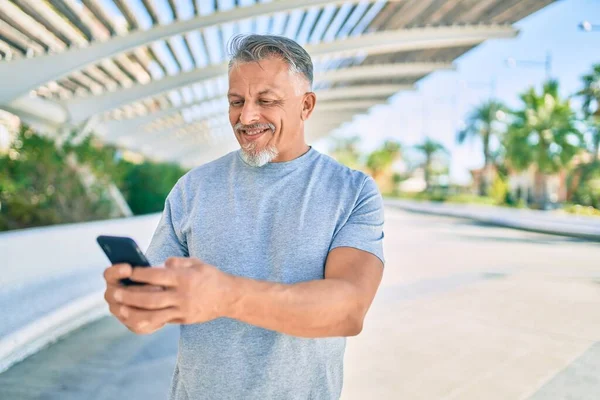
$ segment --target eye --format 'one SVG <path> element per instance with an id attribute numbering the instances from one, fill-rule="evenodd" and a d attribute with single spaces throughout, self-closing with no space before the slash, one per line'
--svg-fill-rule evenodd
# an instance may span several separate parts
<path id="1" fill-rule="evenodd" d="M 229 102 L 230 106 L 234 107 L 238 107 L 242 105 L 243 103 L 243 101 L 238 100 L 234 100 L 234 101 Z"/>
<path id="2" fill-rule="evenodd" d="M 259 100 L 259 102 L 261 105 L 270 105 L 274 103 L 272 100 L 267 100 L 263 99 Z"/>

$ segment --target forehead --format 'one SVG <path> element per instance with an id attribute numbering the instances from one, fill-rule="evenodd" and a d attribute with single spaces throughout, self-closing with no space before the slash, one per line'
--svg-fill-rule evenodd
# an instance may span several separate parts
<path id="1" fill-rule="evenodd" d="M 290 73 L 288 64 L 278 58 L 268 58 L 257 62 L 252 62 L 234 63 L 229 72 L 229 86 L 230 90 L 241 90 L 250 86 L 256 88 L 282 90 L 293 89 L 296 79 L 291 79 L 292 75 Z"/>

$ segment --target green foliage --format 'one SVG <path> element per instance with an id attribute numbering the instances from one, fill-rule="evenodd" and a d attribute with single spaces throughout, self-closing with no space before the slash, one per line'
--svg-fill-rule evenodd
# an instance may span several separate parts
<path id="1" fill-rule="evenodd" d="M 498 205 L 494 198 L 475 195 L 462 193 L 463 194 L 450 194 L 445 190 L 435 188 L 429 192 L 411 193 L 400 193 L 394 197 L 418 201 L 426 201 L 443 202 L 459 204 L 468 204 L 491 205 Z"/>
<path id="2" fill-rule="evenodd" d="M 102 188 L 96 185 L 86 189 L 82 183 L 77 171 L 67 166 L 65 160 L 66 154 L 58 152 L 53 140 L 36 134 L 26 126 L 22 126 L 8 153 L 0 156 L 0 230 L 18 229 L 60 223 L 65 223 L 107 218 L 111 208 L 109 200 L 104 197 Z"/>
<path id="3" fill-rule="evenodd" d="M 88 136 L 75 145 L 74 141 L 75 133 L 70 135 L 60 149 L 54 139 L 37 134 L 23 124 L 7 154 L 0 154 L 0 230 L 20 229 L 29 227 L 103 219 L 110 218 L 113 205 L 106 189 L 107 184 L 114 183 L 121 189 L 134 214 L 141 214 L 161 211 L 164 205 L 165 198 L 177 180 L 184 174 L 185 170 L 174 164 L 155 163 L 147 161 L 138 165 L 119 159 L 119 151 L 116 147 L 99 143 L 95 137 Z M 77 166 L 88 166 L 94 175 L 96 182 L 87 186 L 82 183 L 82 176 L 77 170 Z M 78 165 L 67 162 L 68 158 L 75 156 Z"/>
<path id="4" fill-rule="evenodd" d="M 583 101 L 582 105 L 584 118 L 591 137 L 592 142 L 590 147 L 590 151 L 595 159 L 598 155 L 600 150 L 600 63 L 599 63 L 592 66 L 592 71 L 582 77 L 583 89 L 579 91 L 576 95 L 582 97 Z"/>
<path id="5" fill-rule="evenodd" d="M 386 140 L 381 148 L 374 151 L 368 155 L 366 163 L 367 168 L 371 171 L 372 175 L 375 177 L 390 168 L 399 155 L 400 155 L 401 147 L 400 143 L 392 140 Z"/>
<path id="6" fill-rule="evenodd" d="M 593 216 L 600 217 L 600 209 L 589 206 L 583 206 L 579 204 L 571 204 L 564 207 L 562 210 L 570 214 L 580 215 L 585 216 Z"/>
<path id="7" fill-rule="evenodd" d="M 582 133 L 576 128 L 576 116 L 570 105 L 569 100 L 562 100 L 558 93 L 558 83 L 554 81 L 549 81 L 544 84 L 542 92 L 538 94 L 533 87 L 520 96 L 523 103 L 521 109 L 512 112 L 512 121 L 508 128 L 505 144 L 506 148 L 506 155 L 512 167 L 518 170 L 526 169 L 534 163 L 542 174 L 555 174 L 567 166 L 572 159 L 581 149 L 583 138 Z"/>
<path id="8" fill-rule="evenodd" d="M 354 136 L 352 137 L 343 137 L 333 138 L 333 144 L 330 153 L 332 157 L 342 164 L 343 164 L 350 168 L 358 170 L 362 170 L 361 154 L 358 149 L 358 145 L 360 141 L 360 136 Z"/>
<path id="9" fill-rule="evenodd" d="M 131 209 L 134 214 L 144 214 L 162 211 L 166 197 L 176 182 L 186 171 L 175 164 L 145 162 L 137 165 L 123 162 L 125 173 L 122 181 L 119 186 Z"/>
<path id="10" fill-rule="evenodd" d="M 76 132 L 72 132 L 63 145 L 63 152 L 75 154 L 79 163 L 89 166 L 98 179 L 110 179 L 114 181 L 120 181 L 124 172 L 122 166 L 116 161 L 119 157 L 119 149 L 115 146 L 101 143 L 94 135 L 89 135 L 84 138 L 78 143 L 74 145 L 74 140 L 76 136 Z"/>
<path id="11" fill-rule="evenodd" d="M 457 138 L 458 143 L 462 144 L 468 139 L 480 138 L 482 145 L 482 150 L 484 158 L 484 167 L 489 167 L 497 158 L 491 151 L 490 145 L 492 138 L 496 137 L 500 141 L 503 135 L 505 127 L 504 121 L 508 111 L 507 107 L 502 103 L 494 100 L 489 100 L 476 108 L 468 115 L 465 128 L 458 133 Z M 479 189 L 480 195 L 485 196 L 488 192 L 490 183 L 483 178 Z"/>
<path id="12" fill-rule="evenodd" d="M 595 161 L 587 164 L 582 164 L 573 170 L 567 180 L 567 187 L 574 189 L 569 200 L 578 204 L 585 206 L 591 206 L 600 209 L 600 162 Z"/>
<path id="13" fill-rule="evenodd" d="M 507 197 L 509 193 L 509 189 L 508 184 L 501 176 L 496 176 L 490 189 L 490 198 L 494 199 L 495 203 L 499 205 L 503 204 L 507 202 Z"/>
<path id="14" fill-rule="evenodd" d="M 425 177 L 425 181 L 427 186 L 426 190 L 430 190 L 431 184 L 431 178 L 433 173 L 432 169 L 433 157 L 437 154 L 442 152 L 448 154 L 448 150 L 440 143 L 435 141 L 428 137 L 426 137 L 423 143 L 419 145 L 413 147 L 423 153 L 425 160 L 424 165 Z"/>
<path id="15" fill-rule="evenodd" d="M 577 95 L 582 97 L 583 101 L 583 105 L 582 105 L 585 117 L 596 114 L 600 116 L 600 63 L 599 63 L 592 66 L 592 71 L 581 78 L 583 82 L 583 89 L 576 93 Z"/>

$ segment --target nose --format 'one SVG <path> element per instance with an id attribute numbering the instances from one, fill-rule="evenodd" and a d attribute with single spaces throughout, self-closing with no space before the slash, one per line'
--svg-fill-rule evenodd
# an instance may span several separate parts
<path id="1" fill-rule="evenodd" d="M 252 102 L 248 101 L 244 103 L 240 116 L 240 122 L 245 125 L 249 125 L 254 123 L 258 123 L 260 119 L 258 109 Z"/>

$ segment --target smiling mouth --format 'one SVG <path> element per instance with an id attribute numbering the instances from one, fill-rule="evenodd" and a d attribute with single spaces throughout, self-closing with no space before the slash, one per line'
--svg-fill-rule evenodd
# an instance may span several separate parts
<path id="1" fill-rule="evenodd" d="M 255 136 L 266 132 L 270 130 L 270 128 L 263 128 L 265 129 L 260 129 L 240 130 L 244 135 L 251 136 Z"/>

